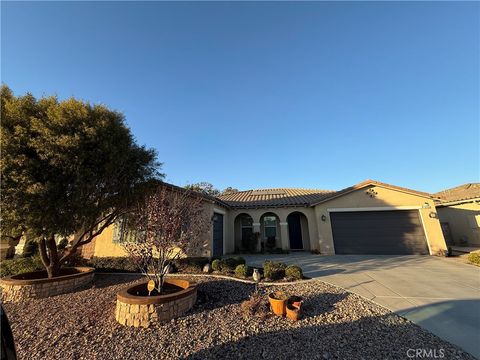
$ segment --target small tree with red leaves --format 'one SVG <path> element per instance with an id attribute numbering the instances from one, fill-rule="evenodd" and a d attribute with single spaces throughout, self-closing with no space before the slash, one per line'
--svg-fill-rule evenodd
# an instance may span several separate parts
<path id="1" fill-rule="evenodd" d="M 211 225 L 211 220 L 204 208 L 204 199 L 194 192 L 182 189 L 172 188 L 162 184 L 153 194 L 146 197 L 145 201 L 136 206 L 126 219 L 126 226 L 124 247 L 129 256 L 145 276 L 155 282 L 155 288 L 160 295 L 163 291 L 164 281 L 168 271 L 170 262 L 186 254 L 198 253 L 206 247 L 205 240 L 205 235 Z"/>

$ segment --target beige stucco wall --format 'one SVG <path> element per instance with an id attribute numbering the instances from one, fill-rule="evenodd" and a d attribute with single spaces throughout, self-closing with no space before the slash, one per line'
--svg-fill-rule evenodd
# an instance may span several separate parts
<path id="1" fill-rule="evenodd" d="M 434 218 L 430 217 L 430 213 L 436 214 L 436 209 L 432 199 L 396 190 L 389 189 L 378 186 L 370 186 L 352 192 L 324 203 L 315 206 L 315 216 L 318 227 L 318 234 L 316 238 L 318 239 L 320 252 L 324 254 L 335 254 L 329 211 L 329 210 L 339 208 L 396 208 L 400 209 L 404 208 L 418 208 L 420 213 L 431 254 L 435 254 L 438 250 L 445 250 L 446 246 L 438 218 Z M 373 197 L 366 193 L 368 189 L 372 189 L 378 194 Z M 326 221 L 321 220 L 322 215 L 326 215 Z M 425 203 L 428 203 L 429 209 L 423 207 Z"/>
<path id="2" fill-rule="evenodd" d="M 122 245 L 113 242 L 114 225 L 112 225 L 104 230 L 95 240 L 94 257 L 122 257 L 127 255 Z M 211 256 L 211 251 L 213 244 L 213 238 L 212 234 L 213 226 L 203 235 L 203 240 L 204 246 L 195 253 L 189 254 L 191 256 Z M 205 210 L 210 217 L 213 216 L 214 211 L 220 213 L 224 213 L 224 240 L 225 238 L 225 225 L 227 222 L 228 215 L 223 207 L 207 202 L 205 204 Z"/>
<path id="3" fill-rule="evenodd" d="M 465 236 L 468 240 L 468 245 L 480 245 L 480 203 L 473 201 L 470 202 L 437 208 L 439 216 L 441 222 L 445 222 L 449 224 L 453 240 L 456 244 L 460 244 L 460 238 Z"/>

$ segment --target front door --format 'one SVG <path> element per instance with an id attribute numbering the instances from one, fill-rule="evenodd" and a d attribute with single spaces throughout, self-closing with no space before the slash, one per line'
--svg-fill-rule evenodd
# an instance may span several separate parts
<path id="1" fill-rule="evenodd" d="M 212 255 L 215 256 L 222 256 L 223 254 L 223 215 L 218 213 L 214 213 L 213 220 L 213 244 Z"/>
<path id="2" fill-rule="evenodd" d="M 290 245 L 290 249 L 295 250 L 302 250 L 303 248 L 303 244 L 301 227 L 300 214 L 290 214 L 287 219 L 289 232 Z"/>

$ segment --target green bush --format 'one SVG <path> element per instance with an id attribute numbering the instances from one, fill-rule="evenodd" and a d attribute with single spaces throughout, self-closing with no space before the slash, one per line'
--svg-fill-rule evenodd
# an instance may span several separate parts
<path id="1" fill-rule="evenodd" d="M 221 261 L 221 271 L 224 272 L 234 272 L 237 265 L 238 265 L 236 260 L 233 258 L 228 258 Z"/>
<path id="2" fill-rule="evenodd" d="M 173 262 L 174 267 L 178 272 L 189 273 L 198 273 L 202 272 L 203 266 L 209 263 L 209 259 L 205 257 L 188 257 L 184 258 L 176 259 Z"/>
<path id="3" fill-rule="evenodd" d="M 242 265 L 246 264 L 246 260 L 242 257 L 240 256 L 236 256 L 232 259 L 234 259 L 237 265 L 238 267 L 238 265 Z"/>
<path id="4" fill-rule="evenodd" d="M 40 258 L 36 256 L 31 257 L 22 257 L 14 259 L 6 260 L 2 260 L 0 263 L 0 277 L 15 275 L 23 273 L 43 270 L 45 269 L 42 263 Z"/>
<path id="5" fill-rule="evenodd" d="M 32 240 L 28 240 L 25 244 L 23 249 L 22 256 L 25 257 L 31 257 L 37 254 L 38 254 L 38 244 L 37 242 Z"/>
<path id="6" fill-rule="evenodd" d="M 292 265 L 285 267 L 285 276 L 290 279 L 296 280 L 300 280 L 303 279 L 303 274 L 302 269 L 298 266 Z"/>
<path id="7" fill-rule="evenodd" d="M 212 265 L 212 269 L 215 271 L 221 271 L 221 263 L 222 261 L 220 259 L 217 259 L 213 260 L 213 261 L 211 265 Z"/>
<path id="8" fill-rule="evenodd" d="M 88 261 L 86 264 L 95 268 L 97 272 L 137 272 L 139 271 L 131 260 L 127 257 L 94 257 Z"/>
<path id="9" fill-rule="evenodd" d="M 253 268 L 250 267 L 245 265 L 246 264 L 239 264 L 235 269 L 235 276 L 241 278 L 245 278 L 253 275 Z"/>
<path id="10" fill-rule="evenodd" d="M 277 280 L 281 279 L 285 277 L 285 274 L 286 264 L 278 262 L 269 261 L 265 261 L 263 265 L 264 273 L 265 278 L 267 278 L 271 280 Z"/>
<path id="11" fill-rule="evenodd" d="M 468 254 L 467 259 L 469 262 L 478 266 L 480 266 L 480 253 L 476 252 L 471 252 L 473 253 Z"/>

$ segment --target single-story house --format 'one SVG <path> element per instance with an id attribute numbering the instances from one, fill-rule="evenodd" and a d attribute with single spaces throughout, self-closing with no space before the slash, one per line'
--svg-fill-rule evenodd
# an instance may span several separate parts
<path id="1" fill-rule="evenodd" d="M 210 230 L 205 236 L 206 248 L 204 256 L 218 256 L 239 252 L 258 250 L 263 246 L 265 250 L 314 251 L 322 254 L 433 254 L 447 250 L 433 198 L 430 194 L 383 183 L 371 179 L 339 191 L 282 188 L 241 191 L 215 197 L 205 196 L 205 210 L 211 214 L 212 226 Z M 121 245 L 122 238 L 117 227 L 111 225 L 93 242 L 82 249 L 82 253 L 87 257 L 96 256 L 121 256 L 125 254 Z"/>
<path id="2" fill-rule="evenodd" d="M 448 245 L 457 245 L 480 246 L 480 183 L 471 183 L 444 190 L 432 195 L 437 198 L 436 205 L 445 239 Z"/>

